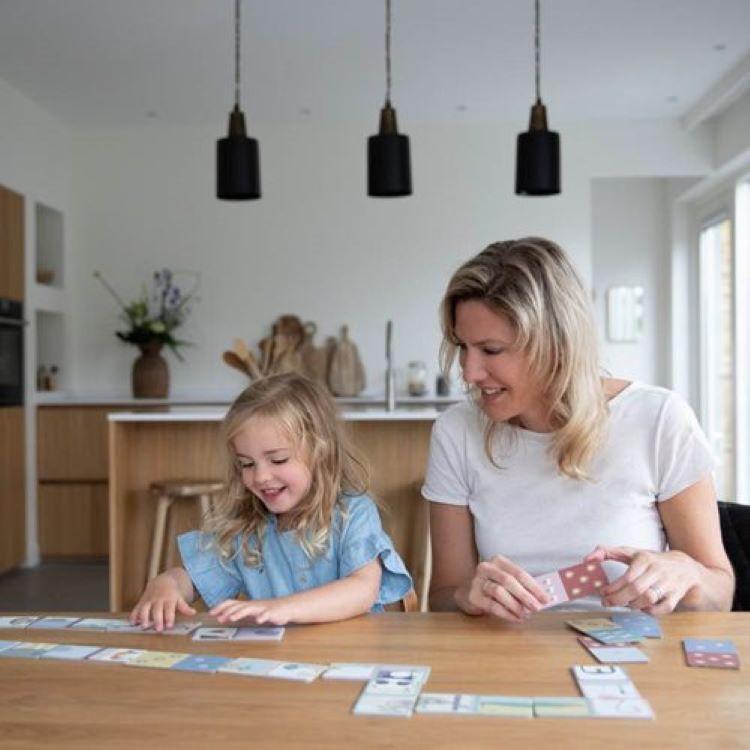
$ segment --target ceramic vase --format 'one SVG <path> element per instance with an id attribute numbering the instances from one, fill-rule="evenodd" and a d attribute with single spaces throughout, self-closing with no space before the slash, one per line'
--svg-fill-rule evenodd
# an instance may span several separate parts
<path id="1" fill-rule="evenodd" d="M 132 390 L 134 398 L 167 398 L 169 389 L 169 371 L 167 361 L 159 354 L 164 344 L 156 339 L 138 346 L 142 354 L 134 361 L 132 371 Z"/>

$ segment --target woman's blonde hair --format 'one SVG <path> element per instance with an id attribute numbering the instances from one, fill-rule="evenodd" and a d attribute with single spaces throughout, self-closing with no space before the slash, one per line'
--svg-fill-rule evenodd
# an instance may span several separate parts
<path id="1" fill-rule="evenodd" d="M 221 425 L 221 435 L 226 463 L 226 485 L 202 529 L 208 533 L 225 561 L 240 553 L 248 565 L 256 567 L 262 565 L 262 547 L 268 512 L 262 501 L 244 485 L 233 442 L 250 418 L 266 418 L 274 421 L 309 468 L 311 483 L 307 496 L 285 516 L 285 529 L 296 533 L 301 545 L 310 558 L 324 553 L 327 548 L 335 511 L 342 496 L 356 496 L 366 492 L 369 484 L 369 473 L 363 459 L 356 454 L 345 433 L 332 398 L 320 384 L 298 374 L 283 374 L 260 379 L 244 390 L 231 406 Z M 239 534 L 243 541 L 235 550 L 235 540 Z"/>
<path id="2" fill-rule="evenodd" d="M 455 360 L 458 344 L 454 329 L 457 303 L 468 300 L 478 300 L 503 317 L 514 327 L 516 337 L 514 345 L 528 356 L 532 374 L 541 386 L 554 430 L 552 450 L 561 473 L 575 479 L 586 478 L 588 467 L 603 438 L 607 415 L 607 408 L 600 376 L 597 340 L 592 310 L 586 290 L 566 254 L 557 244 L 542 238 L 528 237 L 520 239 L 493 243 L 458 269 L 450 280 L 441 304 L 441 320 L 443 335 L 441 358 L 443 369 L 447 372 Z M 494 463 L 492 448 L 497 423 L 488 421 L 485 437 L 485 446 L 490 460 Z"/>

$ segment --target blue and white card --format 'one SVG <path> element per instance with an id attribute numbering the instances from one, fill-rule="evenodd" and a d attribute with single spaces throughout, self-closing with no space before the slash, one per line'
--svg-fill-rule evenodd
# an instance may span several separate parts
<path id="1" fill-rule="evenodd" d="M 77 617 L 55 616 L 46 616 L 48 617 L 43 617 L 28 625 L 28 629 L 50 629 L 54 630 L 61 629 L 66 629 L 70 627 L 81 619 Z"/>
<path id="2" fill-rule="evenodd" d="M 626 630 L 631 633 L 649 638 L 663 638 L 663 633 L 659 622 L 655 617 L 643 612 L 615 612 L 609 615 L 612 620 Z"/>
<path id="3" fill-rule="evenodd" d="M 40 658 L 45 659 L 78 660 L 83 660 L 87 659 L 94 654 L 102 650 L 102 646 L 96 646 L 69 644 L 58 644 L 53 649 L 43 652 Z"/>
<path id="4" fill-rule="evenodd" d="M 191 654 L 184 659 L 169 667 L 174 670 L 200 672 L 214 673 L 233 659 L 228 657 L 205 655 L 197 655 Z"/>

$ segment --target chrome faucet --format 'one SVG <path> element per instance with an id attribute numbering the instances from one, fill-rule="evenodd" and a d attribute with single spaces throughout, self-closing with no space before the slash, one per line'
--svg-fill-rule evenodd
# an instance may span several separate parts
<path id="1" fill-rule="evenodd" d="M 392 321 L 388 320 L 386 328 L 386 361 L 385 386 L 385 401 L 386 411 L 391 412 L 395 410 L 395 381 L 393 367 L 393 361 L 392 338 L 393 326 Z"/>

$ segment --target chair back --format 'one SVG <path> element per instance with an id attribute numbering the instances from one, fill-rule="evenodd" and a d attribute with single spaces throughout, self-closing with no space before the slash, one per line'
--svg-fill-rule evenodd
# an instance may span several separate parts
<path id="1" fill-rule="evenodd" d="M 734 570 L 736 582 L 732 611 L 750 611 L 750 506 L 738 504 L 733 502 L 718 501 L 722 537 L 725 549 Z"/>

